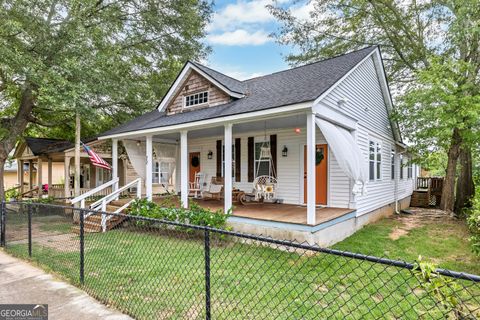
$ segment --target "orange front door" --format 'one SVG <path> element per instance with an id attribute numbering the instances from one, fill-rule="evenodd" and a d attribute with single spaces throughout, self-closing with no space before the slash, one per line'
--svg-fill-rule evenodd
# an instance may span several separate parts
<path id="1" fill-rule="evenodd" d="M 327 144 L 317 144 L 316 147 L 316 153 L 315 157 L 316 165 L 316 172 L 315 170 L 316 178 L 316 204 L 327 205 L 327 179 L 328 157 L 328 148 Z M 306 145 L 304 148 L 304 202 L 307 203 L 307 174 L 306 170 L 307 166 L 307 158 Z"/>
<path id="2" fill-rule="evenodd" d="M 195 182 L 195 174 L 199 172 L 200 172 L 200 153 L 198 152 L 193 152 L 189 153 L 189 181 L 191 182 Z"/>

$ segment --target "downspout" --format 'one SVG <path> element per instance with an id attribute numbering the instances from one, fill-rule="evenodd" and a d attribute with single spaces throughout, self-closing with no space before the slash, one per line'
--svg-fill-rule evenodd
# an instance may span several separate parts
<path id="1" fill-rule="evenodd" d="M 400 162 L 398 162 L 398 166 L 399 170 L 396 170 L 394 185 L 394 190 L 395 208 L 395 213 L 398 214 L 400 213 L 399 210 L 398 188 L 398 184 L 400 177 L 400 170 L 402 170 Z M 406 151 L 407 150 L 400 152 L 399 151 L 398 156 L 399 156 L 405 153 Z"/>

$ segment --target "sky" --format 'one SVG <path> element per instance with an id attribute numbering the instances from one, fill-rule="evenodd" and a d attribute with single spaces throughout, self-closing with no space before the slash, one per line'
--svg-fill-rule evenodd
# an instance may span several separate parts
<path id="1" fill-rule="evenodd" d="M 280 26 L 265 6 L 275 0 L 215 0 L 213 19 L 207 27 L 206 43 L 212 48 L 212 52 L 205 63 L 210 67 L 240 80 L 246 79 L 271 73 L 289 68 L 284 58 L 294 49 L 277 43 L 270 35 L 278 30 Z M 293 0 L 276 0 L 278 4 L 287 8 L 298 18 L 307 18 L 312 5 L 308 0 L 303 1 Z"/>

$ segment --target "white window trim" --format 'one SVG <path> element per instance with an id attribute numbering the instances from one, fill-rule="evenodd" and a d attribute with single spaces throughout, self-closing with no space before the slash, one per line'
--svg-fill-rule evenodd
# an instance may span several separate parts
<path id="1" fill-rule="evenodd" d="M 390 146 L 390 176 L 391 180 L 395 180 L 396 178 L 396 159 L 397 155 L 393 146 Z M 393 158 L 392 160 L 392 156 L 393 154 Z"/>
<path id="2" fill-rule="evenodd" d="M 413 165 L 411 161 L 412 161 L 411 157 L 408 157 L 407 168 L 407 179 L 413 179 Z"/>
<path id="3" fill-rule="evenodd" d="M 255 137 L 254 140 L 254 178 L 257 178 L 257 163 L 262 162 L 269 162 L 269 160 L 257 160 L 256 154 L 257 156 L 256 145 L 258 143 L 262 143 L 268 142 L 270 145 L 270 140 L 265 140 L 265 138 L 263 137 L 259 138 Z M 271 176 L 272 174 L 270 166 L 270 164 L 268 168 L 269 172 L 268 175 Z"/>
<path id="4" fill-rule="evenodd" d="M 400 154 L 399 161 L 399 180 L 401 180 L 405 179 L 404 171 L 404 167 L 403 154 Z"/>
<path id="5" fill-rule="evenodd" d="M 235 143 L 232 143 L 232 178 L 235 178 L 235 158 L 236 152 L 235 147 Z M 225 177 L 225 156 L 224 154 L 225 146 L 222 142 L 222 148 L 221 152 L 222 160 L 222 166 L 221 171 L 222 177 Z M 232 140 L 235 141 L 234 137 Z"/>
<path id="6" fill-rule="evenodd" d="M 152 181 L 153 181 L 156 173 L 160 174 L 159 175 L 158 178 L 158 182 L 152 182 L 154 183 L 152 184 L 159 185 L 164 183 L 161 183 L 161 178 L 160 173 L 167 173 L 165 174 L 169 175 L 169 172 L 161 171 L 161 164 L 162 162 L 166 163 L 170 163 L 167 161 L 163 161 L 159 159 L 154 159 L 152 162 Z M 169 176 L 168 177 L 166 184 L 169 185 L 170 183 L 171 176 Z M 158 162 L 158 171 L 154 170 L 156 169 L 156 165 Z"/>
<path id="7" fill-rule="evenodd" d="M 383 144 L 381 140 L 370 137 L 369 136 L 368 143 L 368 159 L 369 177 L 369 181 L 381 181 L 383 177 L 382 170 L 383 154 L 382 156 L 383 148 Z M 373 179 L 370 179 L 370 164 L 372 161 L 370 158 L 370 143 L 373 142 L 375 147 L 374 154 L 374 161 L 373 159 L 374 166 L 373 171 L 374 169 L 374 175 Z M 378 145 L 380 148 L 380 160 L 378 160 Z M 378 164 L 380 164 L 380 168 L 379 173 L 377 168 Z"/>
<path id="8" fill-rule="evenodd" d="M 210 90 L 202 90 L 204 91 L 200 91 L 192 93 L 185 95 L 183 95 L 182 100 L 183 108 L 190 108 L 195 107 L 208 105 L 210 98 Z M 207 100 L 208 101 L 196 104 L 195 104 L 188 106 L 186 104 L 187 97 L 196 95 L 203 94 L 203 93 L 207 93 Z"/>

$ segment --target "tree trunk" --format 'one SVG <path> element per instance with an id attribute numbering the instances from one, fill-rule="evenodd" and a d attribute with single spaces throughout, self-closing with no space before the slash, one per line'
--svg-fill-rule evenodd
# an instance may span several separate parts
<path id="1" fill-rule="evenodd" d="M 34 98 L 32 88 L 27 84 L 25 84 L 21 92 L 20 104 L 16 114 L 13 118 L 2 121 L 2 130 L 0 133 L 0 164 L 2 172 L 0 175 L 0 199 L 5 199 L 4 180 L 4 176 L 3 172 L 5 163 L 8 158 L 9 153 L 13 150 L 17 141 L 24 131 L 29 123 L 34 105 Z"/>
<path id="2" fill-rule="evenodd" d="M 454 207 L 456 174 L 457 161 L 459 156 L 460 151 L 461 141 L 460 133 L 458 128 L 454 128 L 451 143 L 448 152 L 448 156 L 446 173 L 444 181 L 441 199 L 440 208 L 448 212 L 453 212 Z"/>
<path id="3" fill-rule="evenodd" d="M 468 208 L 472 205 L 471 201 L 474 196 L 475 192 L 475 188 L 473 179 L 472 168 L 472 156 L 471 147 L 463 145 L 460 150 L 459 158 L 458 160 L 460 164 L 460 172 L 456 187 L 456 194 L 454 210 L 457 216 L 462 216 L 464 212 L 464 208 Z"/>
<path id="4" fill-rule="evenodd" d="M 0 201 L 4 200 L 5 198 L 4 179 L 4 168 L 6 161 L 7 160 L 1 157 L 0 158 Z"/>

